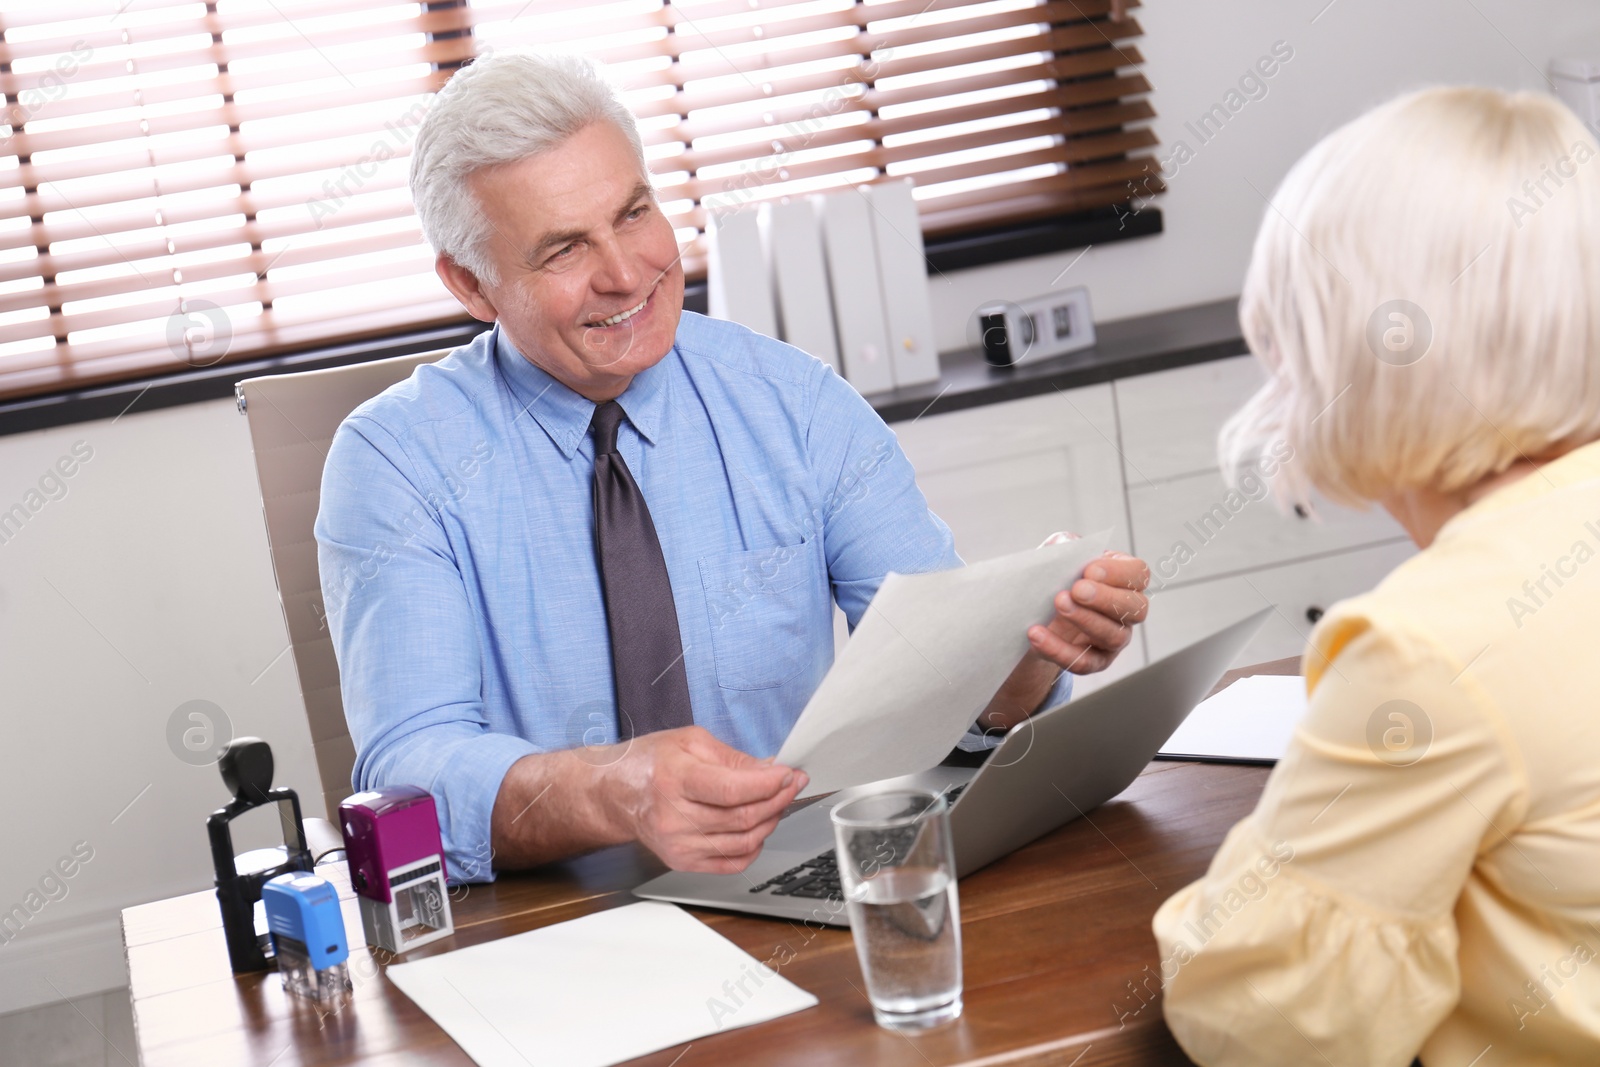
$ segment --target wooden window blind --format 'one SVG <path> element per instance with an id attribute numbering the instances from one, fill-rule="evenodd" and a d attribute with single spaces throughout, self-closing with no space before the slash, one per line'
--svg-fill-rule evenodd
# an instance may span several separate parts
<path id="1" fill-rule="evenodd" d="M 1130 41 L 1142 31 L 1119 0 L 425 0 L 63 0 L 0 7 L 0 337 L 0 397 L 30 395 L 464 320 L 464 313 L 438 281 L 408 199 L 409 150 L 433 94 L 460 65 L 488 49 L 529 46 L 575 49 L 605 61 L 639 120 L 651 169 L 692 278 L 704 274 L 703 229 L 708 208 L 906 176 L 913 177 L 926 233 L 934 236 L 1128 202 L 1160 189 L 1140 54 Z"/>

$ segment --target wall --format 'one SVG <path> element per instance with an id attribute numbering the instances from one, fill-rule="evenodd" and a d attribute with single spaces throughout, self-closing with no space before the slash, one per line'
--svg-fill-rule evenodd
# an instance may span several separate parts
<path id="1" fill-rule="evenodd" d="M 246 425 L 229 399 L 0 438 L 0 511 L 19 501 L 49 470 L 72 469 L 55 498 L 0 547 L 0 811 L 6 812 L 5 859 L 0 864 L 0 912 L 45 901 L 17 938 L 0 945 L 0 1012 L 125 983 L 117 911 L 125 905 L 210 887 L 205 816 L 229 799 L 215 766 L 184 761 L 191 747 L 214 745 L 228 734 L 220 722 L 212 738 L 184 710 L 174 739 L 168 729 L 179 707 L 200 699 L 222 709 L 235 735 L 256 734 L 273 743 L 278 782 L 301 790 L 309 809 L 321 811 L 310 741 L 270 567 Z M 63 879 L 54 865 L 65 857 L 73 875 Z"/>
<path id="2" fill-rule="evenodd" d="M 246 426 L 229 400 L 0 438 L 0 511 L 17 501 L 79 440 L 93 455 L 66 480 L 66 495 L 50 503 L 0 551 L 0 802 L 8 820 L 0 879 L 0 910 L 25 901 L 53 865 L 83 841 L 93 853 L 13 942 L 0 945 L 0 1012 L 125 983 L 116 917 L 121 906 L 210 886 L 203 817 L 227 798 L 214 767 L 186 764 L 167 732 L 174 713 L 189 700 L 206 700 L 224 710 L 235 732 L 260 734 L 274 743 L 281 782 L 304 790 L 308 809 L 318 807 L 309 741 L 268 561 Z M 1429 82 L 1466 81 L 1534 88 L 1551 56 L 1577 52 L 1600 57 L 1600 6 L 1589 0 L 1414 0 L 1404 5 L 1385 0 L 1267 0 L 1153 0 L 1139 13 L 1148 33 L 1142 41 L 1165 155 L 1181 137 L 1197 150 L 1161 201 L 1168 232 L 1156 237 L 935 278 L 940 347 L 964 346 L 969 312 L 985 300 L 1040 294 L 1056 286 L 1089 285 L 1101 321 L 1235 295 L 1264 202 L 1291 162 L 1327 130 L 1400 89 Z M 1216 103 L 1278 39 L 1289 43 L 1295 56 L 1211 143 L 1199 147 L 1183 125 Z"/>
<path id="3" fill-rule="evenodd" d="M 940 350 L 975 345 L 969 322 L 977 306 L 996 299 L 1016 300 L 1076 285 L 1089 287 L 1097 321 L 1104 321 L 1236 296 L 1266 203 L 1291 164 L 1324 135 L 1367 108 L 1402 91 L 1432 84 L 1467 83 L 1549 91 L 1542 75 L 1551 57 L 1576 55 L 1600 58 L 1600 5 L 1588 0 L 1227 0 L 1148 0 L 1135 13 L 1146 32 L 1136 43 L 1146 60 L 1163 161 L 1182 139 L 1194 152 L 1156 202 L 1164 214 L 1164 234 L 1080 250 L 932 278 Z M 1209 143 L 1203 144 L 1185 128 L 1218 102 L 1277 40 L 1293 48 L 1293 56 L 1268 82 L 1266 96 L 1246 104 Z"/>

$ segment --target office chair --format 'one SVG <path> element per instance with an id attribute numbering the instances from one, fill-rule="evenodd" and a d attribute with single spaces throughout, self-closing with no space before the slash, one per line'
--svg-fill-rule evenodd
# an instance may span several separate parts
<path id="1" fill-rule="evenodd" d="M 350 793 L 355 753 L 343 710 L 337 664 L 324 614 L 313 528 L 320 501 L 320 485 L 328 448 L 339 425 L 359 404 L 408 377 L 416 366 L 439 360 L 451 350 L 447 349 L 326 369 L 246 379 L 235 384 L 239 409 L 248 418 L 274 575 L 290 639 L 328 818 L 338 825 L 338 803 Z"/>

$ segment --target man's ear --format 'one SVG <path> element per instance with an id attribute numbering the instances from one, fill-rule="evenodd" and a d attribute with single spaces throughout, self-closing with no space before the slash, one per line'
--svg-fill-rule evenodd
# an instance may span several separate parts
<path id="1" fill-rule="evenodd" d="M 497 321 L 498 313 L 487 297 L 477 277 L 445 254 L 441 253 L 436 256 L 435 266 L 437 274 L 448 289 L 474 318 L 491 323 Z"/>

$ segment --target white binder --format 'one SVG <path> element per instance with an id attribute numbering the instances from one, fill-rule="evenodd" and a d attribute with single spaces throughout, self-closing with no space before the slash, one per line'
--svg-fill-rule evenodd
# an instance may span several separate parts
<path id="1" fill-rule="evenodd" d="M 739 323 L 759 333 L 774 338 L 778 336 L 775 302 L 760 235 L 757 212 L 753 207 L 711 213 L 707 223 L 708 259 L 708 311 L 711 316 Z"/>
<path id="2" fill-rule="evenodd" d="M 878 270 L 871 209 L 865 197 L 852 188 L 825 195 L 812 194 L 820 214 L 844 376 L 862 395 L 893 389 L 895 384 Z"/>
<path id="3" fill-rule="evenodd" d="M 762 205 L 760 219 L 767 258 L 774 279 L 782 340 L 828 363 L 836 372 L 841 369 L 821 233 L 815 207 L 808 199 L 787 199 Z"/>
<path id="4" fill-rule="evenodd" d="M 897 387 L 936 381 L 940 374 L 920 221 L 910 179 L 867 186 L 863 191 L 870 202 L 891 360 Z"/>

